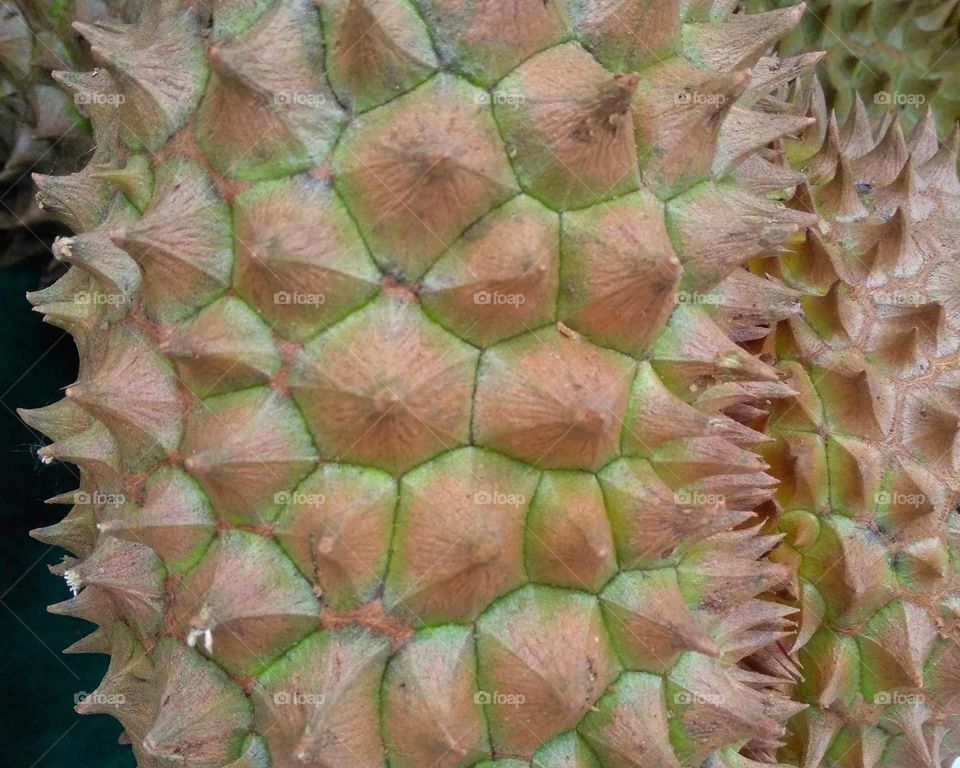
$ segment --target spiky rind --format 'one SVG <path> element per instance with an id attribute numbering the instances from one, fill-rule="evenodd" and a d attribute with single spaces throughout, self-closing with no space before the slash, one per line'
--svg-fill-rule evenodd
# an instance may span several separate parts
<path id="1" fill-rule="evenodd" d="M 44 197 L 79 233 L 60 248 L 74 265 L 63 282 L 32 299 L 75 335 L 83 353 L 82 375 L 69 400 L 80 410 L 38 416 L 57 440 L 41 454 L 78 463 L 84 487 L 124 495 L 118 508 L 72 512 L 67 525 L 40 534 L 77 550 L 61 568 L 78 594 L 59 610 L 91 619 L 101 628 L 78 649 L 110 650 L 129 626 L 152 667 L 141 702 L 119 712 L 141 765 L 153 768 L 181 757 L 198 765 L 414 765 L 429 760 L 464 768 L 507 753 L 547 765 L 666 765 L 731 759 L 755 732 L 774 742 L 792 709 L 762 676 L 747 677 L 736 664 L 783 633 L 788 614 L 759 595 L 790 580 L 789 568 L 763 559 L 778 540 L 745 525 L 774 482 L 751 447 L 763 438 L 736 420 L 788 391 L 772 368 L 737 348 L 734 339 L 784 311 L 784 292 L 769 295 L 742 323 L 733 308 L 744 292 L 740 266 L 749 256 L 769 252 L 812 218 L 766 198 L 779 176 L 761 165 L 736 178 L 758 145 L 744 138 L 748 124 L 767 142 L 810 122 L 746 109 L 780 81 L 764 51 L 795 20 L 798 10 L 748 18 L 692 6 L 651 17 L 633 7 L 666 58 L 641 72 L 611 72 L 615 58 L 634 68 L 649 62 L 622 46 L 603 3 L 387 2 L 217 1 L 205 17 L 178 0 L 163 0 L 131 26 L 80 26 L 106 70 L 64 81 L 125 96 L 91 114 L 99 142 L 95 167 L 63 180 L 44 180 Z M 745 222 L 714 217 L 704 231 L 731 242 L 721 254 L 694 230 L 699 208 L 727 196 L 749 211 Z M 117 308 L 72 298 L 83 293 L 120 292 Z M 730 298 L 726 313 L 706 311 L 698 294 Z M 288 98 L 278 89 L 281 70 L 299 90 Z M 709 704 L 675 697 L 716 691 Z M 467 22 L 464 35 L 451 36 L 451 19 Z M 564 78 L 544 64 L 571 62 Z M 788 65 L 789 80 L 815 61 Z M 194 673 L 196 689 L 175 692 Z"/>
<path id="2" fill-rule="evenodd" d="M 805 767 L 859 757 L 876 766 L 938 766 L 958 756 L 956 750 L 941 743 L 943 732 L 957 725 L 956 687 L 934 674 L 938 653 L 950 654 L 960 641 L 955 619 L 943 608 L 960 587 L 954 560 L 960 479 L 956 448 L 958 417 L 953 391 L 957 358 L 955 310 L 942 288 L 955 270 L 960 213 L 950 182 L 957 175 L 950 141 L 938 148 L 931 123 L 917 127 L 907 142 L 894 115 L 875 139 L 859 108 L 840 129 L 831 116 L 821 147 L 808 161 L 817 173 L 803 197 L 826 221 L 789 241 L 787 259 L 765 262 L 771 275 L 800 292 L 803 314 L 782 321 L 760 347 L 776 354 L 798 397 L 773 409 L 765 430 L 777 440 L 763 449 L 782 485 L 774 500 L 780 516 L 776 525 L 787 537 L 772 556 L 799 569 L 791 596 L 801 610 L 801 630 L 793 648 L 805 672 L 796 692 L 812 708 L 794 719 L 783 759 Z"/>

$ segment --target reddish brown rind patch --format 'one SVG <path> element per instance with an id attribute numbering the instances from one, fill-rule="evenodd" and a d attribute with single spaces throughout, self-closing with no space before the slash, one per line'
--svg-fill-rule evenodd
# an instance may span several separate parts
<path id="1" fill-rule="evenodd" d="M 506 453 L 540 467 L 596 470 L 617 453 L 620 427 L 635 366 L 629 358 L 594 346 L 585 341 L 566 338 L 548 328 L 493 347 L 483 355 L 479 369 L 474 420 L 474 438 L 477 443 Z"/>
<path id="2" fill-rule="evenodd" d="M 286 0 L 274 4 L 249 28 L 235 37 L 220 37 L 209 43 L 206 54 L 210 65 L 210 78 L 193 127 L 197 141 L 211 164 L 227 176 L 254 179 L 275 178 L 305 170 L 325 159 L 340 133 L 343 114 L 322 74 L 322 43 L 318 11 L 310 0 Z"/>
<path id="3" fill-rule="evenodd" d="M 283 368 L 277 371 L 274 375 L 270 377 L 268 384 L 272 391 L 285 398 L 290 398 L 291 396 L 289 385 L 289 375 L 287 369 Z"/>
<path id="4" fill-rule="evenodd" d="M 231 530 L 220 534 L 196 568 L 189 573 L 180 584 L 170 608 L 180 635 L 190 645 L 195 646 L 232 673 L 257 674 L 317 626 L 319 610 L 309 586 L 273 542 L 245 531 Z"/>
<path id="5" fill-rule="evenodd" d="M 325 629 L 336 629 L 347 626 L 356 625 L 386 637 L 390 641 L 391 653 L 396 653 L 414 636 L 414 629 L 406 625 L 395 616 L 385 611 L 381 600 L 374 600 L 349 611 L 339 612 L 328 606 L 323 608 L 320 615 L 320 626 Z"/>
<path id="6" fill-rule="evenodd" d="M 525 553 L 527 573 L 533 581 L 575 589 L 598 591 L 617 570 L 616 553 L 600 487 L 593 475 L 579 472 L 547 472 L 542 475 L 527 518 Z"/>
<path id="7" fill-rule="evenodd" d="M 377 701 L 379 688 L 390 651 L 390 641 L 379 635 L 353 626 L 316 632 L 301 643 L 260 677 L 253 695 L 255 728 L 264 735 L 274 760 L 281 765 L 313 764 L 363 768 L 379 764 L 382 754 Z"/>
<path id="8" fill-rule="evenodd" d="M 106 345 L 96 371 L 92 371 L 66 390 L 66 396 L 116 431 L 121 452 L 126 464 L 135 470 L 150 467 L 180 441 L 182 408 L 168 362 L 147 338 L 131 327 L 115 329 Z"/>
<path id="9" fill-rule="evenodd" d="M 288 495 L 286 506 L 277 519 L 276 533 L 280 544 L 327 605 L 341 611 L 358 610 L 378 592 L 385 574 L 397 496 L 396 481 L 385 473 L 358 467 L 324 464 Z"/>
<path id="10" fill-rule="evenodd" d="M 363 236 L 381 269 L 410 281 L 418 279 L 473 221 L 513 196 L 517 190 L 497 129 L 481 91 L 447 75 L 440 75 L 428 83 L 375 111 L 354 120 L 335 151 L 336 185 L 356 219 Z"/>
<path id="11" fill-rule="evenodd" d="M 437 60 L 426 28 L 412 6 L 402 0 L 326 0 L 317 4 L 321 11 L 327 47 L 326 72 L 332 87 L 340 99 L 358 112 L 366 111 L 411 89 L 427 78 L 437 65 Z"/>
<path id="12" fill-rule="evenodd" d="M 518 196 L 471 226 L 423 278 L 420 292 L 425 310 L 451 331 L 479 346 L 488 346 L 499 341 L 548 324 L 555 319 L 559 274 L 559 218 L 529 197 Z"/>
<path id="13" fill-rule="evenodd" d="M 630 109 L 631 99 L 639 81 L 637 74 L 612 75 L 575 43 L 552 48 L 528 60 L 498 85 L 492 96 L 494 110 L 520 182 L 528 192 L 556 210 L 579 208 L 635 190 L 640 185 Z"/>
<path id="14" fill-rule="evenodd" d="M 380 277 L 347 212 L 329 187 L 307 177 L 299 176 L 289 180 L 258 184 L 239 197 L 233 207 L 237 261 L 233 282 L 239 295 L 252 304 L 276 332 L 285 338 L 297 340 L 307 338 L 343 318 L 374 295 Z"/>
<path id="15" fill-rule="evenodd" d="M 383 297 L 305 346 L 292 372 L 290 387 L 315 439 L 322 459 L 371 465 L 394 472 L 402 472 L 440 452 L 468 442 L 470 402 L 477 355 L 476 350 L 429 322 L 417 305 Z"/>
<path id="16" fill-rule="evenodd" d="M 577 724 L 616 676 L 620 667 L 614 655 L 595 598 L 580 593 L 539 586 L 530 586 L 516 592 L 487 611 L 477 623 L 478 681 L 490 699 L 484 702 L 494 751 L 529 756 L 545 741 Z"/>
<path id="17" fill-rule="evenodd" d="M 565 324 L 588 337 L 632 355 L 641 356 L 647 345 L 661 332 L 676 303 L 676 290 L 681 278 L 682 269 L 668 238 L 662 205 L 647 193 L 635 193 L 584 211 L 567 212 L 562 219 L 561 289 L 559 303 L 559 316 Z"/>
<path id="18" fill-rule="evenodd" d="M 403 768 L 414 768 L 426 764 L 451 768 L 460 768 L 489 753 L 490 745 L 475 675 L 477 661 L 473 634 L 468 628 L 449 625 L 419 633 L 390 661 L 385 678 L 383 706 L 385 747 L 391 764 Z"/>
<path id="19" fill-rule="evenodd" d="M 401 483 L 393 552 L 387 577 L 385 599 L 387 607 L 412 623 L 430 625 L 448 621 L 472 620 L 494 599 L 525 582 L 523 567 L 523 532 L 525 513 L 536 484 L 536 475 L 512 460 L 475 448 L 463 448 L 426 463 L 407 475 Z"/>
<path id="20" fill-rule="evenodd" d="M 201 402 L 187 419 L 182 449 L 184 466 L 206 491 L 220 516 L 232 522 L 247 523 L 273 520 L 283 503 L 283 495 L 310 471 L 316 462 L 315 451 L 304 426 L 292 403 L 264 386 L 209 398 Z"/>
<path id="21" fill-rule="evenodd" d="M 491 85 L 530 56 L 560 42 L 567 34 L 564 4 L 561 0 L 539 0 L 535 2 L 520 0 L 495 0 L 491 2 L 475 3 L 470 0 L 424 0 L 420 7 L 434 31 L 439 53 L 446 63 L 485 85 Z"/>
<path id="22" fill-rule="evenodd" d="M 190 161 L 177 158 L 159 167 L 156 174 L 156 187 L 152 200 L 143 217 L 132 225 L 111 232 L 112 241 L 136 259 L 144 274 L 143 300 L 149 317 L 156 320 L 180 319 L 220 295 L 227 285 L 232 262 L 229 228 L 229 212 L 207 175 Z"/>

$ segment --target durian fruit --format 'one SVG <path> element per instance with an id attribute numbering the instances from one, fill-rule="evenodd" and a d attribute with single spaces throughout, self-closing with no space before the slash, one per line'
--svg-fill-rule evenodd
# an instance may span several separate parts
<path id="1" fill-rule="evenodd" d="M 22 416 L 55 441 L 40 450 L 42 460 L 76 463 L 83 477 L 64 522 L 34 534 L 72 554 L 57 568 L 76 595 L 51 610 L 95 622 L 97 630 L 69 650 L 110 653 L 107 677 L 78 709 L 118 716 L 141 767 L 455 767 L 756 768 L 740 751 L 774 752 L 796 706 L 776 689 L 789 678 L 742 668 L 741 660 L 789 634 L 794 609 L 762 596 L 790 583 L 790 567 L 763 558 L 780 539 L 761 534 L 753 508 L 771 498 L 774 481 L 752 447 L 765 438 L 742 423 L 791 392 L 774 369 L 733 342 L 798 310 L 794 301 L 759 302 L 726 333 L 706 309 L 712 303 L 743 301 L 765 283 L 741 268 L 818 220 L 768 197 L 803 178 L 772 163 L 761 149 L 812 124 L 770 93 L 816 64 L 816 54 L 781 60 L 768 54 L 801 15 L 803 6 L 761 15 L 732 15 L 733 3 L 462 0 L 219 0 L 208 5 L 158 0 L 134 24 L 77 24 L 100 68 L 57 77 L 90 104 L 97 151 L 76 175 L 37 177 L 40 204 L 73 229 L 54 248 L 72 268 L 56 285 L 29 297 L 47 321 L 71 331 L 81 354 L 81 373 L 62 401 Z"/>
<path id="2" fill-rule="evenodd" d="M 820 69 L 826 76 L 824 87 L 829 101 L 842 116 L 853 107 L 854 95 L 859 93 L 875 116 L 880 116 L 895 107 L 903 112 L 908 129 L 931 106 L 939 121 L 941 135 L 947 135 L 960 114 L 960 0 L 815 0 L 801 24 L 783 43 L 784 53 L 823 50 L 827 52 Z M 790 0 L 757 0 L 748 4 L 755 10 L 767 10 L 788 5 Z"/>
<path id="3" fill-rule="evenodd" d="M 759 261 L 755 271 L 798 297 L 804 313 L 782 321 L 762 344 L 763 353 L 775 356 L 797 398 L 776 403 L 764 428 L 775 441 L 761 449 L 779 482 L 772 530 L 787 536 L 771 557 L 797 569 L 787 602 L 801 609 L 796 641 L 765 654 L 760 669 L 800 669 L 793 696 L 809 707 L 793 719 L 782 761 L 805 768 L 940 768 L 960 756 L 960 615 L 958 563 L 960 539 L 960 398 L 960 261 L 960 187 L 956 172 L 960 127 L 940 145 L 930 114 L 905 138 L 895 115 L 874 135 L 860 104 L 841 128 L 831 113 L 821 148 L 804 163 L 810 182 L 800 186 L 789 205 L 819 214 L 825 221 L 788 241 L 786 257 Z"/>
<path id="4" fill-rule="evenodd" d="M 132 0 L 35 0 L 18 4 L 10 0 L 0 0 L 0 265 L 42 253 L 49 259 L 49 247 L 54 235 L 63 231 L 36 205 L 31 173 L 69 173 L 83 166 L 93 143 L 85 117 L 87 106 L 77 102 L 57 84 L 51 75 L 52 71 L 83 66 L 89 62 L 87 47 L 71 30 L 72 21 L 120 20 L 133 18 L 134 8 Z"/>

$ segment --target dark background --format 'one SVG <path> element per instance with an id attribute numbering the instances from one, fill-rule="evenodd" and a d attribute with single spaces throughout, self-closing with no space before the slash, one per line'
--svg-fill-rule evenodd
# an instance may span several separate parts
<path id="1" fill-rule="evenodd" d="M 23 295 L 40 287 L 45 259 L 33 259 L 0 270 L 0 465 L 0 508 L 3 514 L 0 559 L 0 768 L 132 768 L 135 764 L 130 748 L 116 743 L 122 729 L 117 721 L 106 715 L 80 716 L 73 711 L 75 694 L 94 690 L 107 668 L 107 656 L 92 654 L 64 655 L 61 650 L 92 631 L 93 624 L 48 613 L 45 606 L 70 598 L 64 581 L 48 572 L 47 565 L 59 562 L 65 552 L 28 537 L 28 530 L 54 523 L 66 514 L 68 507 L 43 504 L 44 499 L 77 487 L 77 468 L 64 464 L 41 465 L 34 452 L 45 440 L 19 420 L 15 408 L 44 406 L 61 398 L 61 389 L 76 379 L 76 353 L 71 337 L 42 322 Z"/>

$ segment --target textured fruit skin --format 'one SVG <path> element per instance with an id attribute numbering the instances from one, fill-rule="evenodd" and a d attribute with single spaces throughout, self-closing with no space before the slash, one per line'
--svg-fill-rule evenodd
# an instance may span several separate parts
<path id="1" fill-rule="evenodd" d="M 47 245 L 31 233 L 30 228 L 44 224 L 44 217 L 33 198 L 34 190 L 29 175 L 31 170 L 51 172 L 57 169 L 57 158 L 62 154 L 70 155 L 82 151 L 84 143 L 76 137 L 57 148 L 51 147 L 55 140 L 75 129 L 69 113 L 69 97 L 49 78 L 49 72 L 35 65 L 34 52 L 35 40 L 22 14 L 12 1 L 0 4 L 0 204 L 0 263 L 26 258 L 46 250 Z M 76 170 L 76 165 L 65 165 L 63 171 Z"/>
<path id="2" fill-rule="evenodd" d="M 960 117 L 960 55 L 955 44 L 960 35 L 960 4 L 953 0 L 847 0 L 843 2 L 813 2 L 805 19 L 781 46 L 785 54 L 824 49 L 827 53 L 821 65 L 828 101 L 842 116 L 853 107 L 853 95 L 859 93 L 868 104 L 874 116 L 881 116 L 892 107 L 903 109 L 908 127 L 921 117 L 925 106 L 934 109 L 941 135 L 946 136 Z M 786 0 L 759 0 L 748 5 L 755 11 L 790 5 Z"/>
<path id="3" fill-rule="evenodd" d="M 803 767 L 860 765 L 929 768 L 950 764 L 960 753 L 955 733 L 960 707 L 956 670 L 960 653 L 957 553 L 960 465 L 957 452 L 958 280 L 956 257 L 960 244 L 960 188 L 956 173 L 960 127 L 941 145 L 930 113 L 904 138 L 897 116 L 888 117 L 875 137 L 859 101 L 848 123 L 839 127 L 833 113 L 823 121 L 824 144 L 812 156 L 801 142 L 787 148 L 814 182 L 800 186 L 789 205 L 818 212 L 825 221 L 788 242 L 786 257 L 758 264 L 756 269 L 796 292 L 804 313 L 779 324 L 759 349 L 774 356 L 798 397 L 777 404 L 763 428 L 776 441 L 761 450 L 781 484 L 775 497 L 772 529 L 787 536 L 771 556 L 798 569 L 789 597 L 801 610 L 798 636 L 789 651 L 800 669 L 793 696 L 811 706 L 793 719 L 782 761 Z"/>
<path id="4" fill-rule="evenodd" d="M 86 45 L 68 32 L 73 21 L 120 20 L 136 17 L 134 0 L 24 0 L 20 3 L 4 0 L 0 5 L 0 233 L 0 265 L 40 255 L 49 262 L 47 280 L 52 281 L 62 269 L 50 258 L 49 247 L 54 237 L 66 232 L 37 205 L 31 173 L 66 173 L 80 169 L 92 147 L 92 138 L 86 118 L 86 107 L 61 89 L 51 75 L 51 71 L 92 65 Z"/>
<path id="5" fill-rule="evenodd" d="M 29 296 L 48 321 L 71 331 L 81 353 L 81 375 L 60 403 L 22 415 L 54 440 L 39 455 L 79 466 L 82 480 L 65 521 L 34 535 L 72 553 L 56 570 L 77 594 L 52 610 L 92 620 L 99 628 L 70 650 L 110 653 L 108 676 L 78 709 L 118 716 L 141 766 L 442 766 L 496 765 L 750 768 L 771 761 L 795 706 L 777 690 L 786 675 L 752 673 L 739 662 L 789 635 L 793 609 L 763 596 L 789 582 L 790 567 L 763 558 L 780 539 L 761 534 L 753 509 L 772 497 L 775 482 L 752 447 L 764 438 L 742 424 L 792 392 L 770 366 L 735 345 L 796 312 L 796 304 L 741 268 L 817 220 L 768 197 L 802 178 L 766 160 L 762 148 L 815 122 L 767 95 L 813 67 L 817 55 L 780 60 L 763 56 L 798 20 L 803 7 L 754 16 L 731 16 L 729 3 L 630 4 L 630 24 L 592 0 L 535 3 L 393 0 L 218 2 L 208 9 L 161 0 L 132 25 L 76 23 L 100 68 L 57 78 L 89 105 L 97 149 L 86 168 L 70 176 L 37 176 L 40 204 L 76 232 L 54 248 L 72 268 L 55 286 Z"/>

